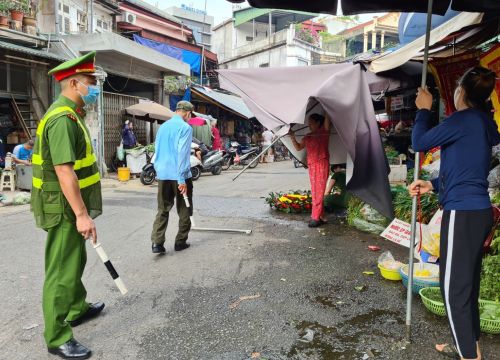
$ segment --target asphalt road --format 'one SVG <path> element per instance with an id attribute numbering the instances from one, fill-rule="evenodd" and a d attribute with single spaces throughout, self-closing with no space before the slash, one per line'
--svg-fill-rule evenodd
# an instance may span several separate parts
<path id="1" fill-rule="evenodd" d="M 268 192 L 309 188 L 305 169 L 294 169 L 290 161 L 259 166 L 235 182 L 230 179 L 236 172 L 225 172 L 219 176 L 205 175 L 195 183 L 195 216 L 198 226 L 254 230 L 252 235 L 194 232 L 190 236 L 191 249 L 180 253 L 173 252 L 173 239 L 176 233 L 177 217 L 173 214 L 167 237 L 167 254 L 159 257 L 151 253 L 149 238 L 156 207 L 156 186 L 144 187 L 136 180 L 123 184 L 110 180 L 104 182 L 104 213 L 97 221 L 99 239 L 130 291 L 126 296 L 121 296 L 93 249 L 88 247 L 88 262 L 84 277 L 89 301 L 104 300 L 106 308 L 100 317 L 75 329 L 75 338 L 92 348 L 95 359 L 205 359 L 209 360 L 282 359 L 439 359 L 433 348 L 435 341 L 449 341 L 450 337 L 445 321 L 427 312 L 418 298 L 414 298 L 413 344 L 404 344 L 406 291 L 401 284 L 383 280 L 377 273 L 376 265 L 379 254 L 367 250 L 367 245 L 378 245 L 405 261 L 407 250 L 375 236 L 364 234 L 349 228 L 333 217 L 323 231 L 307 228 L 307 217 L 273 214 L 263 200 Z M 27 206 L 0 208 L 0 359 L 53 359 L 46 351 L 42 335 L 41 291 L 43 282 L 43 260 L 44 232 L 37 229 Z M 484 359 L 500 359 L 500 337 L 483 336 Z M 375 275 L 364 275 L 362 271 L 375 271 Z"/>

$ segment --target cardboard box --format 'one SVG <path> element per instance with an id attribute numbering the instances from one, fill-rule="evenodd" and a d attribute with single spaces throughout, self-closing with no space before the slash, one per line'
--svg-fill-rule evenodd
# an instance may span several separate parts
<path id="1" fill-rule="evenodd" d="M 19 144 L 19 137 L 17 133 L 15 131 L 7 136 L 7 144 Z"/>

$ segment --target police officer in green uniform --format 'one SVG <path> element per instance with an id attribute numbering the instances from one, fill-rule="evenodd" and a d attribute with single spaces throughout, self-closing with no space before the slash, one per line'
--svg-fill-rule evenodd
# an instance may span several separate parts
<path id="1" fill-rule="evenodd" d="M 91 357 L 91 351 L 73 338 L 72 328 L 98 315 L 104 309 L 104 303 L 89 304 L 86 300 L 86 290 L 81 280 L 86 262 L 86 239 L 97 240 L 96 228 L 93 219 L 102 213 L 102 202 L 100 180 L 96 159 L 91 144 L 89 131 L 84 121 L 85 115 L 84 106 L 95 103 L 99 94 L 95 76 L 95 51 L 73 60 L 63 63 L 49 72 L 61 84 L 61 95 L 50 107 L 38 126 L 32 161 L 33 169 L 32 208 L 37 226 L 45 230 L 47 234 L 45 253 L 45 280 L 43 290 L 43 308 L 45 327 L 44 335 L 49 352 L 66 359 L 85 359 Z"/>

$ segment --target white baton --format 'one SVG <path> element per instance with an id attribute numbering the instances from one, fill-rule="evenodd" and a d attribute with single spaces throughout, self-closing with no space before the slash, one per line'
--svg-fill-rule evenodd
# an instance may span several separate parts
<path id="1" fill-rule="evenodd" d="M 107 269 L 114 281 L 116 285 L 120 291 L 122 295 L 125 295 L 128 291 L 124 283 L 118 274 L 108 257 L 101 245 L 102 244 L 98 243 L 92 246 L 94 247 L 94 248 Z"/>
<path id="2" fill-rule="evenodd" d="M 183 197 L 187 208 L 189 209 L 190 207 L 189 199 L 186 193 L 185 195 L 184 193 Z M 194 216 L 191 215 L 190 217 L 190 221 L 193 228 L 196 227 L 194 219 Z"/>

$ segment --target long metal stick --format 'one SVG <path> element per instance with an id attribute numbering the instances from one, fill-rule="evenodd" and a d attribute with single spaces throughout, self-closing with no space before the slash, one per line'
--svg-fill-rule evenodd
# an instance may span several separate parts
<path id="1" fill-rule="evenodd" d="M 282 138 L 288 134 L 286 134 L 282 136 L 277 138 L 269 145 L 252 161 L 237 174 L 232 180 L 234 181 L 241 175 L 256 161 L 261 158 L 261 156 L 265 154 L 268 150 L 270 148 L 277 142 Z"/>
<path id="2" fill-rule="evenodd" d="M 194 227 L 190 230 L 197 231 L 217 232 L 237 233 L 240 233 L 250 235 L 252 232 L 252 230 L 248 230 L 232 229 L 212 228 L 200 228 Z"/>
<path id="3" fill-rule="evenodd" d="M 197 228 L 194 221 L 194 218 L 191 214 L 190 219 L 192 227 L 191 230 L 196 231 L 218 232 L 237 233 L 243 233 L 249 235 L 252 233 L 252 230 L 227 229 L 217 228 Z M 183 195 L 184 200 L 187 208 L 191 208 L 190 207 L 189 199 L 187 195 Z"/>
<path id="4" fill-rule="evenodd" d="M 412 292 L 413 282 L 414 258 L 414 251 L 416 235 L 417 215 L 417 205 L 418 197 L 414 197 L 412 203 L 411 233 L 409 255 L 408 279 L 406 320 L 406 340 L 411 343 L 411 331 L 412 309 L 412 300 L 413 296 Z M 432 17 L 433 0 L 428 0 L 427 22 L 423 64 L 421 88 L 425 88 L 427 80 L 427 71 L 429 51 L 430 37 Z M 420 152 L 415 152 L 414 181 L 418 181 L 420 174 Z"/>

